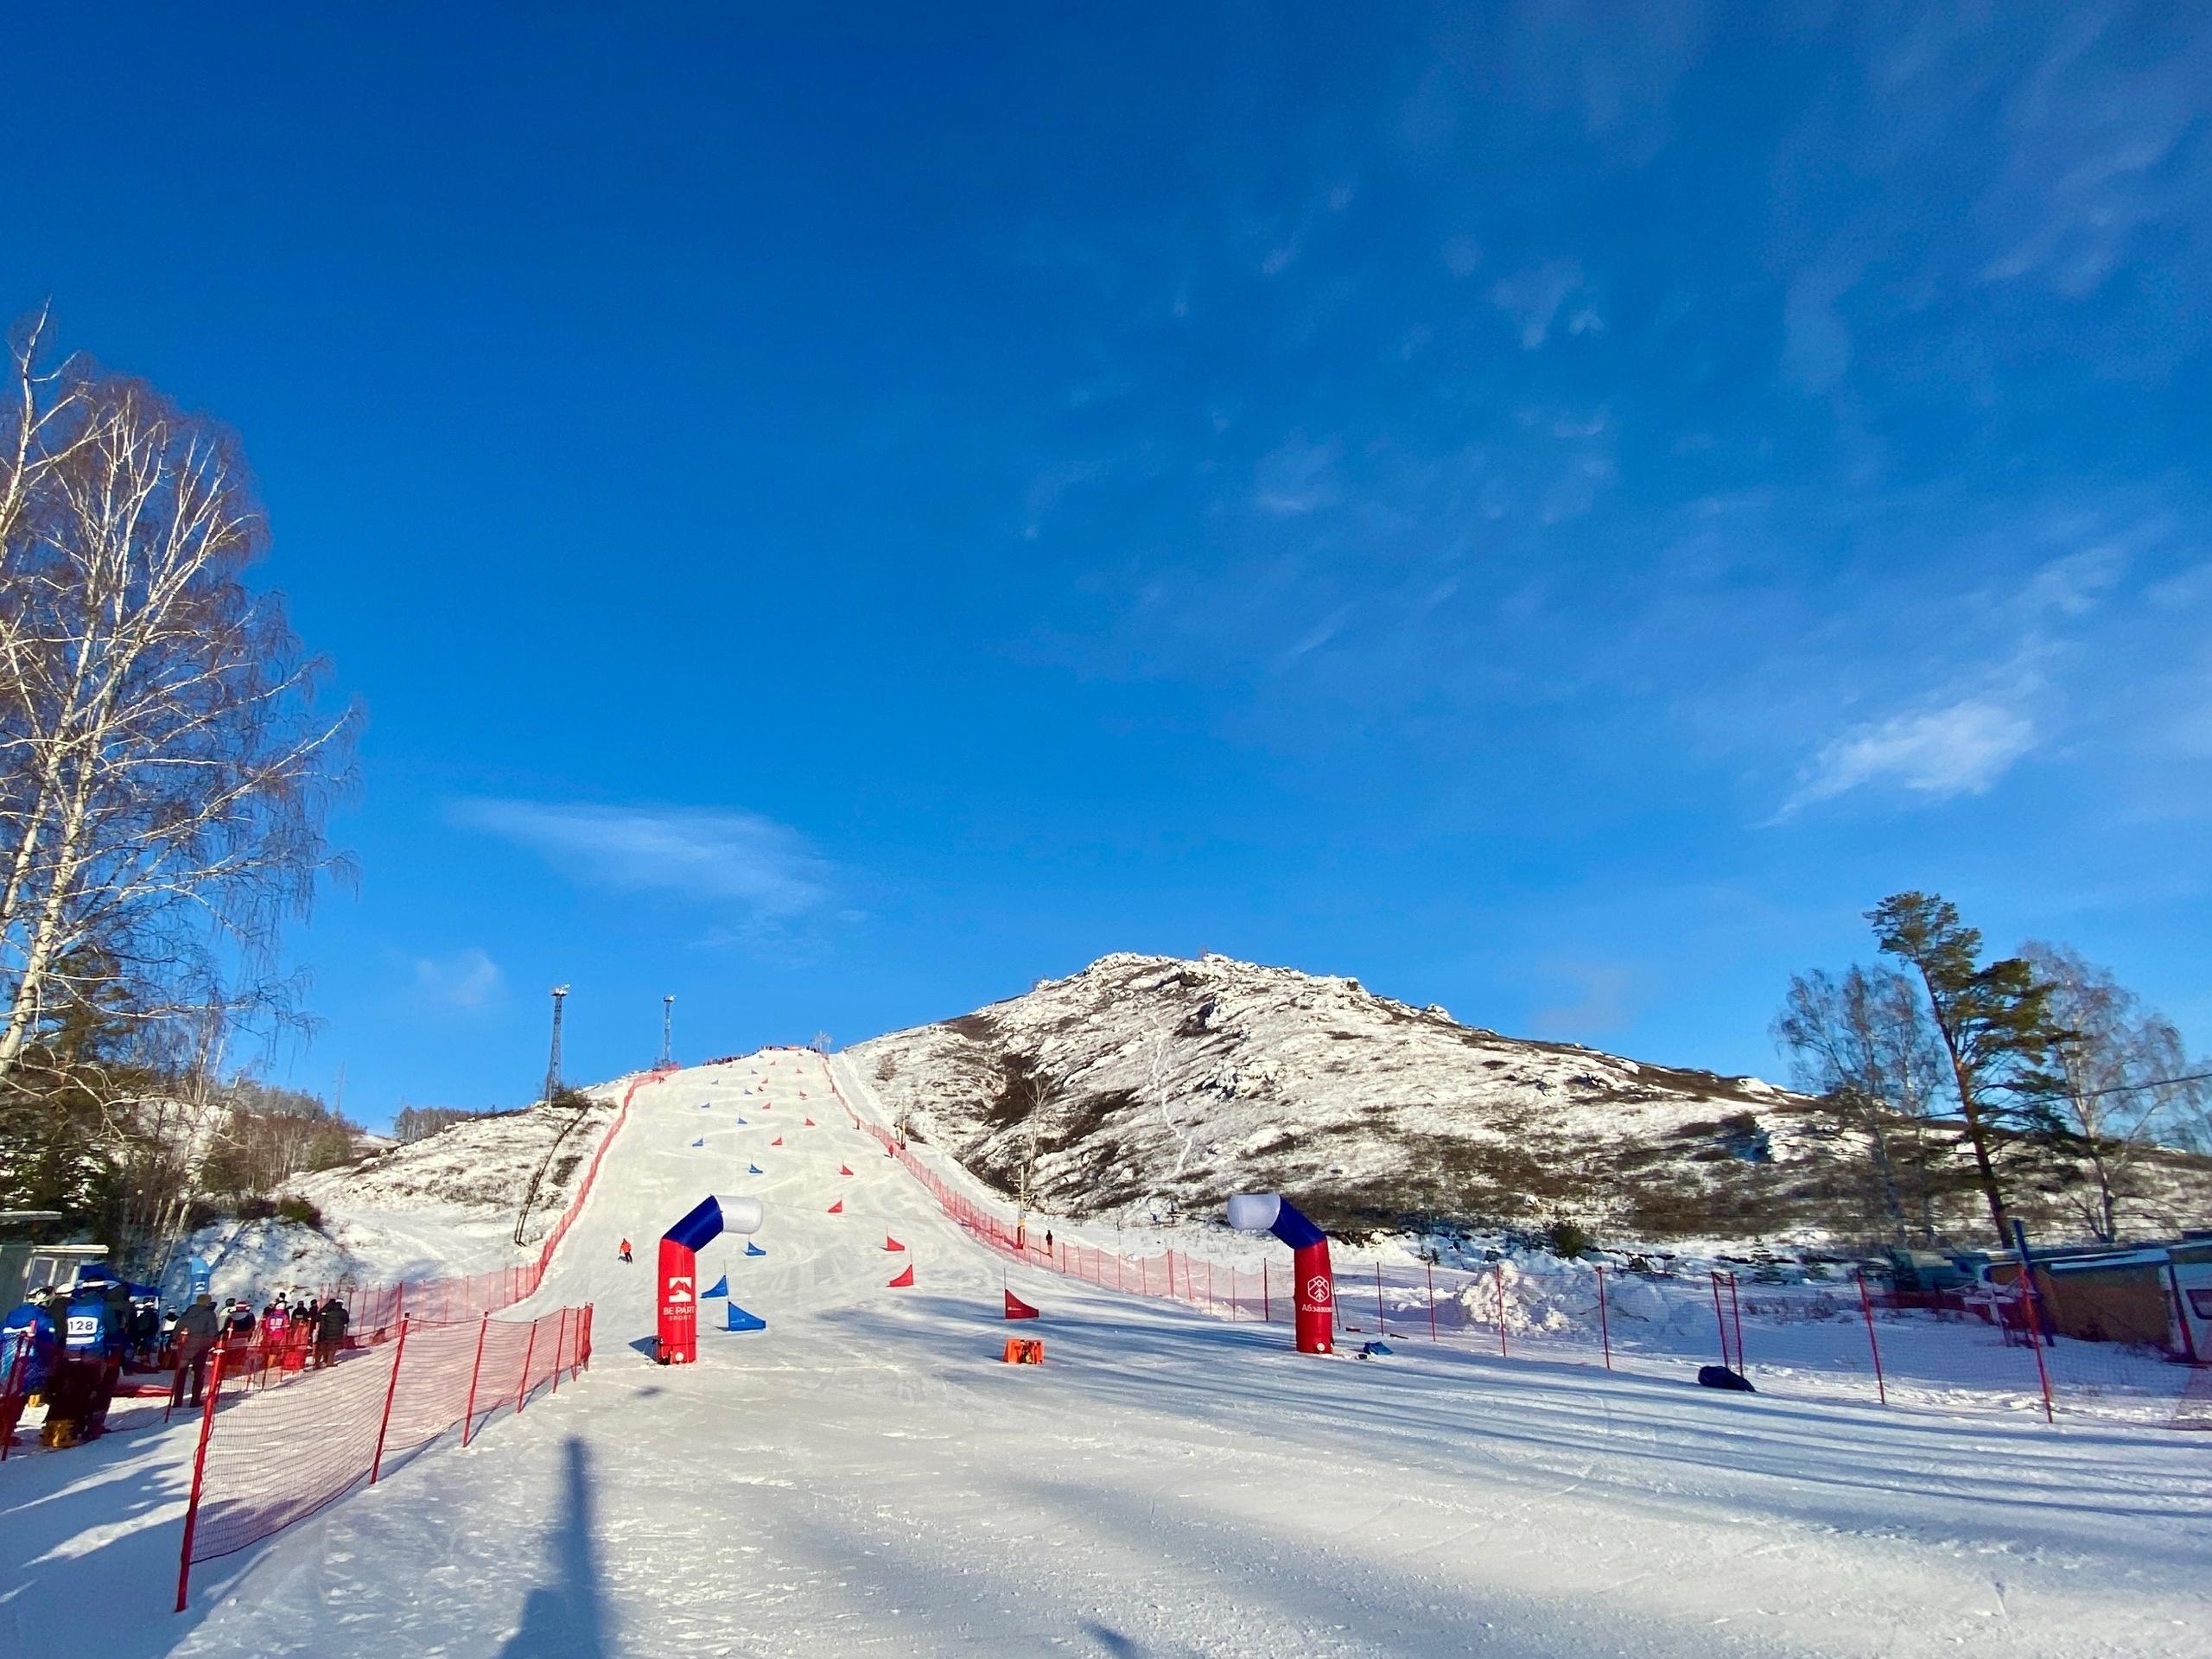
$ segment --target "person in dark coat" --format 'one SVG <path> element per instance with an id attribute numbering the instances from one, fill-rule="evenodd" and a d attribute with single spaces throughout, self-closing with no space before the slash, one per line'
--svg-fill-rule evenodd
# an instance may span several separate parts
<path id="1" fill-rule="evenodd" d="M 41 1286 L 0 1322 L 0 1390 L 4 1390 L 11 1380 L 20 1384 L 17 1391 L 29 1397 L 41 1395 L 61 1348 L 61 1328 L 50 1305 L 50 1291 Z"/>
<path id="2" fill-rule="evenodd" d="M 179 1317 L 176 1326 L 177 1363 L 171 1398 L 172 1407 L 183 1404 L 188 1374 L 190 1379 L 190 1405 L 196 1408 L 201 1403 L 207 1364 L 219 1332 L 219 1320 L 210 1295 L 203 1291 Z"/>
<path id="3" fill-rule="evenodd" d="M 161 1335 L 162 1312 L 159 1301 L 152 1297 L 135 1302 L 130 1327 L 130 1343 L 134 1364 L 142 1370 L 152 1366 Z"/>
<path id="4" fill-rule="evenodd" d="M 334 1294 L 324 1303 L 316 1316 L 314 1364 L 317 1368 L 326 1367 L 334 1362 L 344 1340 L 351 1314 Z"/>

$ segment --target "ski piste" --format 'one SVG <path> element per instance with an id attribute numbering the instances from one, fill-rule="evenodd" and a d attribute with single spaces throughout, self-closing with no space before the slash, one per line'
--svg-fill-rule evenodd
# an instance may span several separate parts
<path id="1" fill-rule="evenodd" d="M 833 1105 L 823 1058 L 783 1049 L 673 1073 L 640 1089 L 537 1294 L 512 1312 L 594 1304 L 597 1351 L 588 1374 L 461 1449 L 442 1443 L 253 1551 L 202 1567 L 188 1613 L 166 1611 L 190 1435 L 120 1434 L 75 1452 L 11 1461 L 0 1476 L 8 1635 L 50 1629 L 114 1654 L 529 1654 L 1034 1652 L 1624 1655 L 1916 1652 L 1988 1640 L 1999 1619 L 2007 1653 L 2196 1654 L 2212 1612 L 2197 1567 L 2212 1541 L 2201 1469 L 2169 1434 L 2100 1425 L 2093 1433 L 1733 1396 L 1643 1377 L 1500 1362 L 1452 1347 L 1368 1361 L 1296 1352 L 1287 1325 L 1234 1325 L 1008 1262 L 967 1237 L 892 1157 Z M 616 1245 L 657 1240 L 709 1197 L 758 1201 L 759 1230 L 706 1241 L 696 1269 L 763 1328 L 699 1321 L 695 1363 L 655 1364 L 656 1271 L 649 1247 L 622 1263 Z M 1046 1344 L 1044 1364 L 1006 1364 L 1008 1296 L 1041 1315 L 1010 1328 Z"/>

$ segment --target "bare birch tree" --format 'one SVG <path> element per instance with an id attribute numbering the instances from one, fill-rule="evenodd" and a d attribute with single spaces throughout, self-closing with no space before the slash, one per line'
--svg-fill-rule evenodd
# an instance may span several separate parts
<path id="1" fill-rule="evenodd" d="M 2120 1235 L 2122 1209 L 2139 1196 L 2139 1164 L 2164 1133 L 2178 1134 L 2188 1116 L 2202 1110 L 2206 1084 L 2188 1075 L 2206 1068 L 2190 1064 L 2178 1028 L 2119 983 L 2111 973 L 2063 945 L 2031 940 L 2021 950 L 2040 982 L 2050 987 L 2051 1015 L 2064 1033 L 2055 1051 L 2060 1087 L 2054 1098 L 2064 1135 L 2063 1150 L 2078 1157 L 2083 1179 L 2066 1198 L 2098 1240 L 2114 1243 Z"/>
<path id="2" fill-rule="evenodd" d="M 1853 966 L 1840 976 L 1821 970 L 1792 977 L 1783 1011 L 1771 1027 L 1776 1041 L 1790 1054 L 1798 1080 L 1819 1090 L 1843 1127 L 1865 1141 L 1872 1190 L 1885 1230 L 1896 1245 L 1933 1245 L 1939 1231 L 1936 1211 L 1942 1153 L 1929 1133 L 1929 1121 L 1946 1075 L 1942 1052 L 1911 982 L 1894 970 Z"/>
<path id="3" fill-rule="evenodd" d="M 86 1000 L 105 1001 L 142 1023 L 283 1009 L 286 988 L 272 965 L 281 922 L 305 912 L 328 858 L 321 827 L 344 773 L 354 715 L 315 709 L 321 664 L 302 652 L 276 596 L 255 592 L 245 575 L 265 543 L 264 523 L 233 438 L 207 420 L 187 416 L 147 384 L 73 365 L 41 372 L 42 317 L 17 334 L 12 429 L 0 484 L 0 1088 L 14 1078 L 44 1021 Z"/>

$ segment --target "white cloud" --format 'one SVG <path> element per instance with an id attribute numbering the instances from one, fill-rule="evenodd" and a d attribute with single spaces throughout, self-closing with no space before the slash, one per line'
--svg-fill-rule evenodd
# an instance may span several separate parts
<path id="1" fill-rule="evenodd" d="M 1280 516 L 1303 515 L 1335 504 L 1343 493 L 1336 474 L 1342 445 L 1332 440 L 1315 444 L 1300 435 L 1293 437 L 1261 459 L 1255 469 L 1255 501 L 1262 510 Z"/>
<path id="2" fill-rule="evenodd" d="M 1819 752 L 1783 810 L 1784 817 L 1804 806 L 1864 787 L 1890 785 L 1935 799 L 1985 792 L 2037 743 L 2033 721 L 2018 710 L 1984 698 L 1968 698 L 1945 707 L 1859 727 L 1829 742 Z"/>
<path id="3" fill-rule="evenodd" d="M 413 965 L 416 992 L 425 1001 L 438 1007 L 465 1011 L 481 1009 L 499 998 L 505 988 L 504 974 L 499 966 L 482 948 L 469 947 L 448 958 L 417 958 Z"/>
<path id="4" fill-rule="evenodd" d="M 1579 261 L 1570 258 L 1545 262 L 1495 283 L 1490 291 L 1492 302 L 1517 323 L 1523 349 L 1535 350 L 1544 345 L 1564 304 L 1584 288 L 1584 273 Z M 1577 334 L 1602 329 L 1603 321 L 1593 308 L 1579 307 L 1571 319 L 1570 332 Z"/>
<path id="5" fill-rule="evenodd" d="M 620 891 L 664 893 L 702 902 L 723 902 L 743 906 L 762 919 L 786 918 L 816 908 L 828 898 L 830 870 L 794 830 L 758 815 L 737 810 L 554 804 L 473 798 L 453 804 L 453 820 L 534 850 L 582 883 Z"/>

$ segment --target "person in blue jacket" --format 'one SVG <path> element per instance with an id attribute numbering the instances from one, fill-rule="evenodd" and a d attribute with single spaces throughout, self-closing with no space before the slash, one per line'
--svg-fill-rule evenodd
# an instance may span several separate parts
<path id="1" fill-rule="evenodd" d="M 0 1322 L 0 1390 L 15 1382 L 22 1394 L 34 1396 L 41 1395 L 60 1347 L 60 1332 L 49 1306 L 51 1296 L 48 1287 L 40 1287 Z M 20 1356 L 22 1369 L 19 1376 L 15 1370 Z"/>
<path id="2" fill-rule="evenodd" d="M 64 1312 L 65 1365 L 85 1370 L 81 1380 L 87 1400 L 76 1431 L 78 1440 L 93 1439 L 103 1432 L 128 1340 L 127 1321 L 118 1312 L 118 1300 L 127 1309 L 127 1298 L 118 1299 L 111 1293 L 112 1277 L 97 1271 L 80 1276 Z"/>

